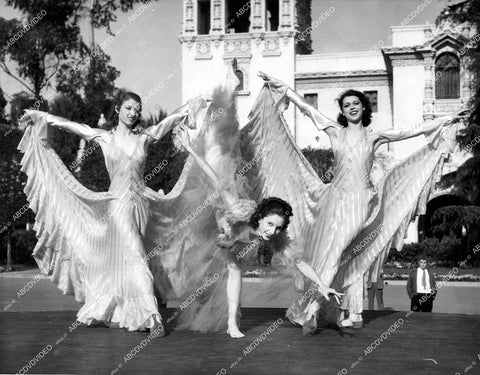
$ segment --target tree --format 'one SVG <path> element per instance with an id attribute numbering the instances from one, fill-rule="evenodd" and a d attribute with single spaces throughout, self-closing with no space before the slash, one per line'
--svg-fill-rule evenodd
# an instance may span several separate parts
<path id="1" fill-rule="evenodd" d="M 459 144 L 464 148 L 470 148 L 473 153 L 477 155 L 480 154 L 480 142 L 475 142 L 475 138 L 480 135 L 480 43 L 469 41 L 466 45 L 464 58 L 465 56 L 469 62 L 468 67 L 473 78 L 472 82 L 474 94 L 471 99 L 469 104 L 471 111 L 467 128 L 458 138 Z M 467 0 L 459 3 L 448 6 L 442 11 L 436 21 L 437 26 L 438 26 L 448 21 L 454 24 L 469 24 L 476 30 L 477 36 L 480 31 L 480 0 Z"/>
<path id="2" fill-rule="evenodd" d="M 140 4 L 142 3 L 147 5 L 152 3 L 152 0 L 90 0 L 90 13 L 93 27 L 98 28 L 105 27 L 110 35 L 114 35 L 111 30 L 110 26 L 112 22 L 116 22 L 117 19 L 116 14 L 120 9 L 123 12 L 127 12 L 133 9 L 136 4 Z"/>
<path id="3" fill-rule="evenodd" d="M 316 149 L 309 147 L 302 150 L 302 152 L 305 157 L 312 166 L 313 168 L 324 183 L 329 183 L 332 179 L 334 175 L 333 174 L 334 157 L 332 149 Z"/>
<path id="4" fill-rule="evenodd" d="M 4 94 L 2 89 L 0 86 L 0 124 L 2 124 L 6 123 L 5 110 L 5 108 L 7 104 L 7 102 L 4 96 Z"/>
<path id="5" fill-rule="evenodd" d="M 469 260 L 473 263 L 473 259 L 476 258 L 473 249 L 480 241 L 480 207 L 476 206 L 448 206 L 437 209 L 432 217 L 432 232 L 435 237 L 439 239 L 444 246 L 446 254 L 451 261 L 459 262 Z M 449 253 L 453 250 L 454 254 Z"/>
<path id="6" fill-rule="evenodd" d="M 480 43 L 469 40 L 463 48 L 465 52 L 464 58 L 469 62 L 468 67 L 473 77 L 473 88 L 474 94 L 469 102 L 470 112 L 466 128 L 458 134 L 457 141 L 462 149 L 472 152 L 473 157 L 465 161 L 463 165 L 458 168 L 454 185 L 454 189 L 457 194 L 467 197 L 473 205 L 469 206 L 450 206 L 437 210 L 432 219 L 442 223 L 437 225 L 437 231 L 445 231 L 444 227 L 447 223 L 445 217 L 454 220 L 448 223 L 451 227 L 449 236 L 456 232 L 458 237 L 459 224 L 468 229 L 466 251 L 471 251 L 471 240 L 479 240 L 480 207 Z M 437 26 L 447 21 L 458 25 L 469 24 L 477 31 L 477 37 L 480 30 L 480 0 L 467 0 L 446 7 L 437 19 Z"/>
<path id="7" fill-rule="evenodd" d="M 186 152 L 177 150 L 173 142 L 174 134 L 171 130 L 159 142 L 152 144 L 149 148 L 145 168 L 145 174 L 149 173 L 158 165 L 165 165 L 160 172 L 157 174 L 146 184 L 155 191 L 162 189 L 166 194 L 172 189 L 179 178 L 183 169 L 187 156 Z M 148 117 L 141 126 L 146 127 L 157 124 L 165 118 L 166 114 L 163 110 L 159 109 L 157 114 Z"/>
<path id="8" fill-rule="evenodd" d="M 79 0 L 44 1 L 40 2 L 32 0 L 8 0 L 7 5 L 17 8 L 25 15 L 22 21 L 14 19 L 8 21 L 0 17 L 0 67 L 3 71 L 22 84 L 27 91 L 37 99 L 41 99 L 41 92 L 55 75 L 61 62 L 69 52 L 78 51 L 81 45 L 80 30 L 77 21 L 76 10 L 79 5 Z M 16 64 L 16 75 L 7 62 L 7 57 Z"/>
<path id="9" fill-rule="evenodd" d="M 467 160 L 458 168 L 457 173 L 455 184 L 455 189 L 460 196 L 466 196 L 473 205 L 480 206 L 480 155 L 477 155 Z"/>
<path id="10" fill-rule="evenodd" d="M 22 21 L 16 19 L 6 20 L 0 17 L 0 68 L 13 78 L 22 84 L 26 90 L 38 100 L 42 99 L 41 94 L 43 89 L 50 85 L 60 66 L 71 57 L 82 58 L 93 53 L 93 46 L 89 49 L 82 40 L 80 35 L 79 20 L 88 15 L 91 20 L 92 29 L 105 27 L 112 36 L 110 25 L 117 20 L 115 13 L 119 10 L 125 12 L 133 9 L 134 5 L 140 3 L 152 3 L 148 0 L 46 0 L 42 1 L 30 0 L 7 0 L 7 4 L 22 12 L 24 16 Z M 16 74 L 13 68 L 8 65 L 8 59 L 16 65 Z"/>
<path id="11" fill-rule="evenodd" d="M 22 155 L 16 148 L 22 136 L 22 131 L 0 123 L 0 224 L 0 234 L 6 234 L 7 238 L 7 271 L 12 270 L 12 239 L 14 231 L 14 227 L 19 224 L 24 226 L 31 212 L 29 210 L 27 201 L 23 190 L 25 183 L 25 176 L 21 171 L 21 167 L 20 162 Z"/>

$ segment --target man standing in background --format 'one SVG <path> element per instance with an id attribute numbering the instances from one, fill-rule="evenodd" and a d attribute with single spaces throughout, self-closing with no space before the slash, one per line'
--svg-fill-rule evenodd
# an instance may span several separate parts
<path id="1" fill-rule="evenodd" d="M 407 292 L 411 300 L 411 310 L 417 312 L 431 312 L 433 307 L 433 301 L 435 298 L 437 289 L 433 273 L 427 269 L 427 261 L 425 256 L 421 256 L 418 261 L 419 267 L 410 273 L 407 283 Z"/>

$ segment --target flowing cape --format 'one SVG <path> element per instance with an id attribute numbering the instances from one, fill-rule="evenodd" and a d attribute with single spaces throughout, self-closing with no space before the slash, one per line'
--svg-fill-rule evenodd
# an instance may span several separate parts
<path id="1" fill-rule="evenodd" d="M 380 179 L 371 191 L 354 193 L 349 196 L 348 205 L 343 207 L 345 200 L 341 185 L 324 184 L 295 144 L 282 114 L 278 109 L 278 91 L 264 86 L 252 110 L 250 120 L 242 133 L 242 155 L 248 159 L 260 152 L 262 156 L 246 174 L 253 189 L 255 198 L 272 195 L 281 197 L 292 205 L 294 213 L 289 231 L 292 238 L 301 239 L 304 247 L 301 251 L 305 260 L 312 265 L 322 281 L 326 284 L 347 292 L 346 304 L 350 303 L 350 286 L 362 279 L 364 274 L 379 256 L 384 258 L 392 246 L 400 250 L 410 221 L 424 211 L 428 197 L 440 175 L 444 159 L 451 150 L 451 141 L 444 130 L 439 130 L 429 136 L 428 144 L 397 165 Z M 339 309 L 334 303 L 327 304 L 308 280 L 304 280 L 303 292 L 310 291 L 311 298 L 302 297 L 292 305 L 287 314 L 293 321 L 302 324 L 321 308 L 328 320 L 335 322 Z M 346 225 L 353 222 L 351 218 L 355 211 L 349 211 L 358 206 L 365 211 L 365 220 L 356 223 L 354 228 L 350 228 L 351 236 L 344 238 Z"/>

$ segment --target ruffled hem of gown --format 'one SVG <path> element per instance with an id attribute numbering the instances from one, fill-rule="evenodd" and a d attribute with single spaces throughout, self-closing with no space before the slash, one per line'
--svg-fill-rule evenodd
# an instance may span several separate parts
<path id="1" fill-rule="evenodd" d="M 84 291 L 81 274 L 81 252 L 71 250 L 85 247 L 81 236 L 100 223 L 100 219 L 108 212 L 109 202 L 114 198 L 110 192 L 92 192 L 79 183 L 66 167 L 58 156 L 48 143 L 46 115 L 41 115 L 36 120 L 34 126 L 27 126 L 23 137 L 17 149 L 24 153 L 22 160 L 22 170 L 28 177 L 24 190 L 31 208 L 36 214 L 34 229 L 38 240 L 34 250 L 33 255 L 43 274 L 48 275 L 53 274 L 52 279 L 64 294 L 73 294 L 77 301 L 84 301 Z"/>
<path id="2" fill-rule="evenodd" d="M 116 295 L 108 295 L 95 299 L 89 299 L 80 310 L 77 315 L 77 320 L 87 325 L 91 324 L 95 321 L 103 322 L 112 327 L 126 328 L 130 331 L 140 330 L 153 327 L 156 319 L 159 323 L 163 319 L 158 311 L 156 298 L 152 295 L 130 298 L 126 298 Z"/>

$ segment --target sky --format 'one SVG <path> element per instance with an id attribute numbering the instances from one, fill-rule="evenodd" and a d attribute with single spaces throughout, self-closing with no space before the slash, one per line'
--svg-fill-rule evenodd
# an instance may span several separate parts
<path id="1" fill-rule="evenodd" d="M 103 30 L 95 30 L 96 43 L 106 42 L 105 52 L 111 56 L 113 65 L 122 73 L 115 83 L 117 87 L 125 87 L 145 98 L 154 87 L 162 87 L 155 95 L 144 104 L 144 115 L 155 111 L 160 107 L 169 112 L 181 105 L 181 46 L 178 39 L 181 29 L 183 0 L 157 0 L 141 12 L 140 5 L 128 13 L 119 13 L 117 22 L 111 26 L 116 35 L 111 42 L 107 42 L 108 34 Z M 318 18 L 330 7 L 335 7 L 334 13 L 312 31 L 314 53 L 354 52 L 368 50 L 379 41 L 383 41 L 385 46 L 389 45 L 390 26 L 399 26 L 402 20 L 422 3 L 426 5 L 409 25 L 430 23 L 434 24 L 437 16 L 444 7 L 452 2 L 448 0 L 312 0 L 312 21 Z M 0 85 L 8 96 L 22 90 L 22 86 L 0 71 Z M 8 19 L 22 17 L 15 9 L 6 6 L 6 0 L 0 0 L 0 17 Z M 81 25 L 83 39 L 89 43 L 90 35 L 89 23 L 85 19 Z M 133 13 L 136 9 L 137 17 L 131 22 Z"/>

